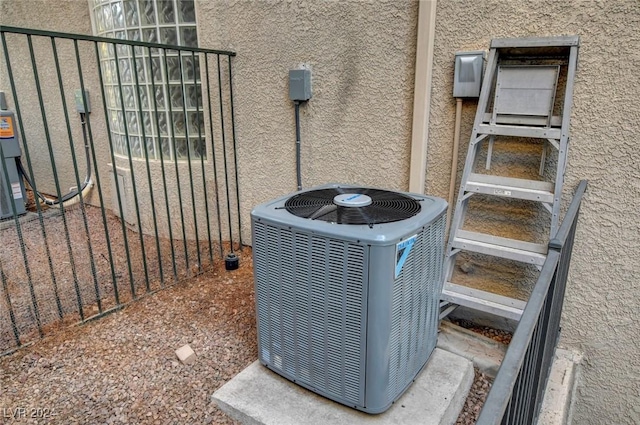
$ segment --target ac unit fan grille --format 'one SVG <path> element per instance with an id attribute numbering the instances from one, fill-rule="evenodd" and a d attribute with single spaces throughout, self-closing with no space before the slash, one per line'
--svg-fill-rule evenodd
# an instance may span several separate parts
<path id="1" fill-rule="evenodd" d="M 367 188 L 329 188 L 308 191 L 293 196 L 286 201 L 285 207 L 288 212 L 300 217 L 342 224 L 361 225 L 370 225 L 388 223 L 407 219 L 416 215 L 421 211 L 420 202 L 403 194 L 389 191 Z M 334 198 L 338 195 L 346 193 L 362 194 L 370 197 L 372 201 L 370 205 L 359 207 L 338 206 L 334 202 Z"/>

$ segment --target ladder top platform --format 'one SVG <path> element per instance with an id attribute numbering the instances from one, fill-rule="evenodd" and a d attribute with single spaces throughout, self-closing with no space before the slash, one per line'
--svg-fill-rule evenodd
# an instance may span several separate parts
<path id="1" fill-rule="evenodd" d="M 576 35 L 571 36 L 539 37 L 511 38 L 500 38 L 492 39 L 490 47 L 492 48 L 529 48 L 552 47 L 564 47 L 579 46 L 580 41 L 580 37 Z"/>

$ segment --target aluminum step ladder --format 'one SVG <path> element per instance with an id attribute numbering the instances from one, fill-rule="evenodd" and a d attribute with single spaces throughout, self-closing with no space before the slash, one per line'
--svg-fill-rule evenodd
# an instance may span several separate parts
<path id="1" fill-rule="evenodd" d="M 465 251 L 534 265 L 540 269 L 546 259 L 547 244 L 508 238 L 464 229 L 465 219 L 470 212 L 470 200 L 479 195 L 491 198 L 495 197 L 522 200 L 525 205 L 542 205 L 548 212 L 550 236 L 554 235 L 558 228 L 561 198 L 566 164 L 574 80 L 577 64 L 579 36 L 561 36 L 563 37 L 492 39 L 492 41 L 463 173 L 450 229 L 447 250 L 447 266 L 442 301 L 454 305 L 460 305 L 518 321 L 526 303 L 518 299 L 507 297 L 488 291 L 452 282 L 457 256 Z M 491 165 L 494 145 L 507 140 L 514 144 L 535 142 L 542 145 L 539 169 L 531 171 L 540 179 L 534 179 L 492 174 Z M 487 142 L 485 170 L 476 171 L 481 167 L 479 158 L 482 147 Z M 557 159 L 553 165 L 547 164 L 547 149 L 557 149 Z M 545 165 L 552 169 L 544 178 Z"/>

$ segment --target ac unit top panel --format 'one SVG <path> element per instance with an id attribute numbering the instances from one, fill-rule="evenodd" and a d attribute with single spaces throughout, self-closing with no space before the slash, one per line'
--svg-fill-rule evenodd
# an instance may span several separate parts
<path id="1" fill-rule="evenodd" d="M 356 188 L 361 186 L 338 184 L 333 183 L 286 195 L 275 200 L 256 206 L 251 213 L 252 219 L 280 226 L 289 226 L 295 229 L 329 237 L 374 245 L 387 245 L 394 244 L 434 221 L 446 211 L 447 203 L 443 199 L 424 195 L 401 192 L 397 192 L 404 195 L 420 201 L 420 211 L 415 215 L 406 219 L 389 223 L 368 225 L 364 224 L 341 224 L 297 216 L 287 211 L 285 204 L 289 198 L 304 192 L 332 188 Z M 341 199 L 336 201 L 340 205 Z"/>

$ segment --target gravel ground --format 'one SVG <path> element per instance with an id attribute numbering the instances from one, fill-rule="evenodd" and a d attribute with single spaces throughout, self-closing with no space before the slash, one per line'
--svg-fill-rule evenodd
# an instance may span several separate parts
<path id="1" fill-rule="evenodd" d="M 482 373 L 476 368 L 475 373 L 474 381 L 466 400 L 463 410 L 456 421 L 456 425 L 471 425 L 475 424 L 493 382 L 493 379 Z M 453 319 L 452 322 L 457 325 L 463 327 L 492 339 L 503 344 L 507 345 L 511 342 L 512 333 L 484 326 L 478 326 L 472 322 L 465 320 L 459 320 Z"/>
<path id="2" fill-rule="evenodd" d="M 237 424 L 209 402 L 211 394 L 257 358 L 254 301 L 250 249 L 240 253 L 241 265 L 239 271 L 227 272 L 218 263 L 214 270 L 148 296 L 109 316 L 78 326 L 67 327 L 51 336 L 0 359 L 0 422 L 21 424 L 34 423 L 75 424 L 93 423 L 116 424 Z M 474 383 L 457 422 L 461 425 L 474 424 L 492 382 L 484 375 L 476 371 Z M 189 367 L 176 360 L 175 350 L 187 343 L 196 351 L 197 361 Z M 508 339 L 508 334 L 478 327 L 477 331 L 505 343 Z M 457 323 L 471 327 L 470 323 Z"/>
<path id="3" fill-rule="evenodd" d="M 202 423 L 235 424 L 209 401 L 214 391 L 257 358 L 254 305 L 251 272 L 250 249 L 245 249 L 241 256 L 241 270 L 227 273 L 220 265 L 213 271 L 148 296 L 109 316 L 83 325 L 68 328 L 0 360 L 0 418 L 11 423 L 49 423 L 74 424 L 95 423 L 118 424 L 173 424 Z M 177 361 L 174 350 L 188 343 L 198 355 L 195 364 L 186 366 Z M 11 412 L 24 412 L 41 417 L 33 419 L 23 418 L 10 419 Z"/>
<path id="4" fill-rule="evenodd" d="M 159 238 L 158 245 L 152 235 L 143 235 L 148 281 L 145 277 L 140 235 L 136 232 L 126 229 L 129 259 L 127 259 L 124 236 L 121 221 L 111 213 L 107 213 L 106 220 L 109 235 L 108 246 L 100 209 L 87 205 L 84 211 L 77 205 L 65 210 L 64 217 L 57 208 L 45 211 L 42 223 L 36 217 L 23 216 L 19 230 L 11 220 L 0 225 L 0 274 L 0 353 L 16 347 L 7 300 L 10 300 L 13 316 L 22 344 L 39 339 L 37 323 L 39 319 L 44 335 L 54 331 L 62 324 L 80 321 L 79 308 L 81 304 L 85 319 L 98 313 L 98 299 L 102 309 L 106 310 L 117 305 L 115 294 L 117 289 L 120 304 L 132 300 L 132 287 L 137 297 L 149 290 L 159 289 L 163 283 L 173 282 L 172 256 L 171 247 L 174 247 L 177 279 L 183 279 L 197 272 L 196 242 L 187 242 L 187 254 L 190 261 L 187 269 L 183 242 Z M 204 268 L 210 267 L 208 243 L 200 242 L 200 252 Z M 115 282 L 111 269 L 113 263 Z"/>
<path id="5" fill-rule="evenodd" d="M 472 322 L 467 320 L 457 319 L 452 319 L 451 322 L 459 326 L 463 327 L 472 331 L 483 335 L 494 340 L 503 344 L 508 345 L 511 341 L 513 334 L 508 331 L 497 329 L 485 326 L 479 326 Z"/>
<path id="6" fill-rule="evenodd" d="M 475 369 L 475 375 L 473 383 L 464 405 L 463 409 L 456 422 L 456 425 L 472 425 L 476 423 L 480 412 L 485 401 L 491 386 L 492 380 L 484 374 Z"/>

